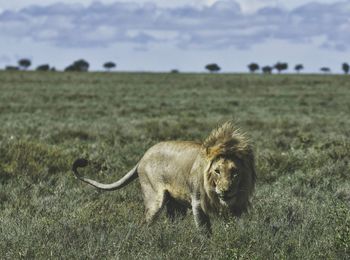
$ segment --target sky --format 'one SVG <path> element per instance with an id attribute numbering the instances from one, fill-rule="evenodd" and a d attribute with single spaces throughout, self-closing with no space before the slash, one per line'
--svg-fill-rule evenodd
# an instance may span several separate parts
<path id="1" fill-rule="evenodd" d="M 221 67 L 223 72 L 246 72 L 248 63 L 255 62 L 262 66 L 271 66 L 278 62 L 287 62 L 292 73 L 294 66 L 300 63 L 304 65 L 304 71 L 310 73 L 319 72 L 320 67 L 328 67 L 335 73 L 341 73 L 341 64 L 345 62 L 350 63 L 350 0 L 223 0 L 105 0 L 96 1 L 84 0 L 11 0 L 0 0 L 0 68 L 10 65 L 16 65 L 20 58 L 32 59 L 32 69 L 39 65 L 48 63 L 60 71 L 76 60 L 83 58 L 89 62 L 91 70 L 103 70 L 102 65 L 108 61 L 116 62 L 118 71 L 168 71 L 175 69 L 185 72 L 202 72 L 207 63 L 216 63 Z"/>

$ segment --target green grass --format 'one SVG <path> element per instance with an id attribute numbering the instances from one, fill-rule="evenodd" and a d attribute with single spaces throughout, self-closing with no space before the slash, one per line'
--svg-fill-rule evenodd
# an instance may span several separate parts
<path id="1" fill-rule="evenodd" d="M 350 78 L 343 76 L 307 75 L 245 75 L 94 73 L 66 73 L 0 72 L 0 259 L 32 258 L 41 259 L 131 259 L 194 259 L 349 259 L 350 252 Z M 258 180 L 251 210 L 240 219 L 213 219 L 214 234 L 210 239 L 201 236 L 195 228 L 192 214 L 171 224 L 164 215 L 150 228 L 141 225 L 143 218 L 143 204 L 138 181 L 121 190 L 112 192 L 101 192 L 74 179 L 70 170 L 72 162 L 79 157 L 87 157 L 94 162 L 93 166 L 83 171 L 85 175 L 104 182 L 115 181 L 132 168 L 150 146 L 162 140 L 203 140 L 214 126 L 231 118 L 252 138 L 256 152 Z"/>

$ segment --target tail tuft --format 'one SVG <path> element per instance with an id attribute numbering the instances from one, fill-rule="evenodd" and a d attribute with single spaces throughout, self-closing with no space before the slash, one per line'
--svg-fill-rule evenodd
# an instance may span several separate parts
<path id="1" fill-rule="evenodd" d="M 79 159 L 75 160 L 72 166 L 72 170 L 76 176 L 78 173 L 77 168 L 84 167 L 86 167 L 89 163 L 90 162 L 86 159 L 82 158 L 77 158 Z"/>

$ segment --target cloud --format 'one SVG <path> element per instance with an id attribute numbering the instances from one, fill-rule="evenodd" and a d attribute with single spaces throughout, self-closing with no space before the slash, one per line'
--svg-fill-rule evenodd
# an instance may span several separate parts
<path id="1" fill-rule="evenodd" d="M 148 3 L 141 4 L 122 2 L 106 4 L 95 2 L 87 6 L 79 4 L 65 4 L 61 3 L 44 6 L 32 6 L 16 11 L 5 11 L 0 14 L 0 37 L 10 37 L 18 39 L 28 38 L 38 42 L 48 42 L 64 48 L 75 47 L 107 47 L 116 43 L 128 43 L 139 49 L 154 43 L 170 43 L 181 48 L 202 48 L 207 49 L 235 47 L 241 49 L 246 49 L 270 39 L 283 40 L 295 43 L 303 43 L 310 42 L 315 38 L 324 38 L 319 47 L 342 51 L 346 50 L 350 37 L 350 2 L 338 2 L 331 4 L 312 3 L 304 5 L 292 10 L 281 9 L 277 7 L 267 7 L 259 9 L 253 13 L 243 12 L 239 4 L 233 0 L 221 0 L 211 5 L 198 7 L 190 6 L 164 7 Z"/>

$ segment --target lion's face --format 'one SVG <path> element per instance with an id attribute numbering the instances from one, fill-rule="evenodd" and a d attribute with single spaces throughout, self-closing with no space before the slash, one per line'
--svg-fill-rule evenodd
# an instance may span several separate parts
<path id="1" fill-rule="evenodd" d="M 242 177 L 245 173 L 246 170 L 244 166 L 239 160 L 223 158 L 220 158 L 214 161 L 209 171 L 210 181 L 212 187 L 220 201 L 221 204 L 228 206 L 234 204 L 239 196 L 240 192 L 241 192 L 240 187 L 242 183 Z"/>

